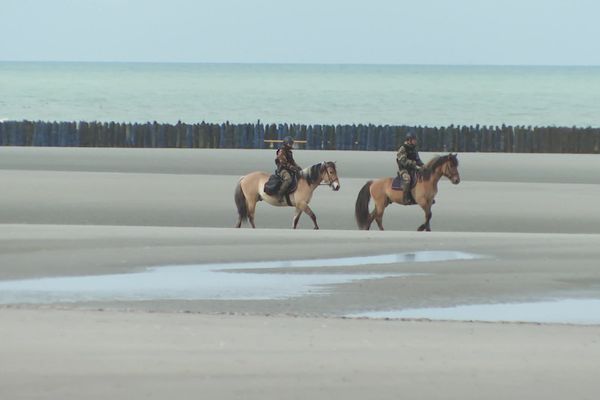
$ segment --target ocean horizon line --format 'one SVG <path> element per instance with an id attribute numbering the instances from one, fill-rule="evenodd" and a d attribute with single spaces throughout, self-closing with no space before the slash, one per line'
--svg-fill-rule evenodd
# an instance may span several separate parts
<path id="1" fill-rule="evenodd" d="M 596 68 L 600 68 L 600 64 L 486 64 L 488 63 L 462 64 L 426 63 L 356 63 L 334 62 L 230 62 L 208 61 L 148 61 L 138 60 L 134 61 L 114 60 L 0 60 L 0 63 L 13 64 L 105 64 L 118 65 L 127 64 L 150 65 L 183 65 L 232 66 L 330 66 L 349 66 L 396 67 L 445 67 L 449 68 L 456 67 L 462 68 L 466 67 L 505 68 Z"/>

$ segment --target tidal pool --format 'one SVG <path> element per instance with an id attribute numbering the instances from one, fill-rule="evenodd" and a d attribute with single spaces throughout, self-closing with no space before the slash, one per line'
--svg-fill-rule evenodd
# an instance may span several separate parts
<path id="1" fill-rule="evenodd" d="M 452 307 L 422 308 L 395 310 L 362 312 L 348 315 L 350 317 L 393 318 L 469 321 L 502 322 L 564 323 L 573 324 L 600 324 L 600 299 L 558 299 L 552 300 L 535 302 L 488 304 L 464 305 Z"/>
<path id="2" fill-rule="evenodd" d="M 59 277 L 6 281 L 0 282 L 0 304 L 84 302 L 89 301 L 193 300 L 215 299 L 220 300 L 264 300 L 289 298 L 313 294 L 326 294 L 332 285 L 356 281 L 415 275 L 419 274 L 377 273 L 319 272 L 318 267 L 336 267 L 414 262 L 423 262 L 476 259 L 477 255 L 455 251 L 425 251 L 421 252 L 355 257 L 278 261 L 166 266 L 148 268 L 141 272 L 107 275 Z M 249 271 L 259 269 L 281 269 L 277 271 L 261 272 Z M 285 272 L 286 268 L 295 268 L 295 271 Z M 305 272 L 297 272 L 302 268 L 306 268 Z"/>

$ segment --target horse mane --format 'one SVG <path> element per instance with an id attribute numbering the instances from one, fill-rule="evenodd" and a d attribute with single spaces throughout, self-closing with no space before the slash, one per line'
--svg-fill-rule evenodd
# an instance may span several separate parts
<path id="1" fill-rule="evenodd" d="M 306 180 L 309 185 L 310 185 L 317 180 L 320 176 L 321 167 L 322 163 L 317 163 L 303 170 L 303 176 Z"/>
<path id="2" fill-rule="evenodd" d="M 435 156 L 425 164 L 422 170 L 420 178 L 425 181 L 428 181 L 431 177 L 432 172 L 442 165 L 450 160 L 450 161 L 454 163 L 458 166 L 458 160 L 454 154 L 449 154 L 444 156 L 438 155 Z"/>
<path id="3" fill-rule="evenodd" d="M 302 175 L 306 180 L 309 185 L 313 184 L 315 182 L 320 179 L 321 173 L 324 168 L 330 166 L 335 169 L 335 163 L 331 162 L 322 162 L 313 165 L 310 167 L 304 169 Z"/>

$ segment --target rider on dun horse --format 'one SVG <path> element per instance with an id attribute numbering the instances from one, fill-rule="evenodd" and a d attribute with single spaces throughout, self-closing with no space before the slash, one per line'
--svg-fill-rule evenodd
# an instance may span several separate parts
<path id="1" fill-rule="evenodd" d="M 281 178 L 281 185 L 279 191 L 279 195 L 282 200 L 289 190 L 294 178 L 300 173 L 301 169 L 297 164 L 293 158 L 292 149 L 294 142 L 290 136 L 288 136 L 283 139 L 282 147 L 277 150 L 275 161 L 277 168 L 276 174 Z"/>
<path id="2" fill-rule="evenodd" d="M 257 202 L 262 200 L 274 206 L 291 206 L 296 208 L 293 220 L 293 228 L 296 229 L 300 217 L 303 211 L 312 218 L 314 229 L 319 229 L 315 215 L 308 205 L 315 189 L 323 183 L 328 185 L 335 191 L 339 190 L 340 186 L 335 163 L 330 161 L 319 163 L 301 170 L 295 162 L 292 155 L 293 138 L 287 136 L 283 141 L 283 147 L 277 150 L 276 158 L 277 174 L 283 179 L 279 191 L 269 194 L 265 192 L 265 185 L 269 180 L 270 175 L 264 172 L 253 172 L 241 178 L 236 188 L 234 197 L 239 216 L 236 227 L 241 227 L 242 221 L 248 219 L 252 227 L 255 228 L 254 217 Z M 292 174 L 297 175 L 297 184 L 294 192 L 288 194 L 294 178 Z"/>

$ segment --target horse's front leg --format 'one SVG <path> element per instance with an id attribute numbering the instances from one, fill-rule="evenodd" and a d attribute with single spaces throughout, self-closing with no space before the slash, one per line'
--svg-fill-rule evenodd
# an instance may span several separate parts
<path id="1" fill-rule="evenodd" d="M 315 215 L 309 206 L 305 203 L 302 203 L 296 206 L 302 211 L 306 213 L 312 220 L 314 224 L 314 229 L 317 230 L 319 229 Z"/>
<path id="2" fill-rule="evenodd" d="M 425 223 L 420 226 L 419 225 L 418 231 L 431 231 L 430 225 L 430 221 L 432 216 L 431 207 L 431 203 L 428 202 L 425 206 L 422 206 L 423 209 L 425 213 Z"/>
<path id="3" fill-rule="evenodd" d="M 303 211 L 299 208 L 296 208 L 295 211 L 293 219 L 293 229 L 296 229 L 299 221 L 299 219 Z"/>

